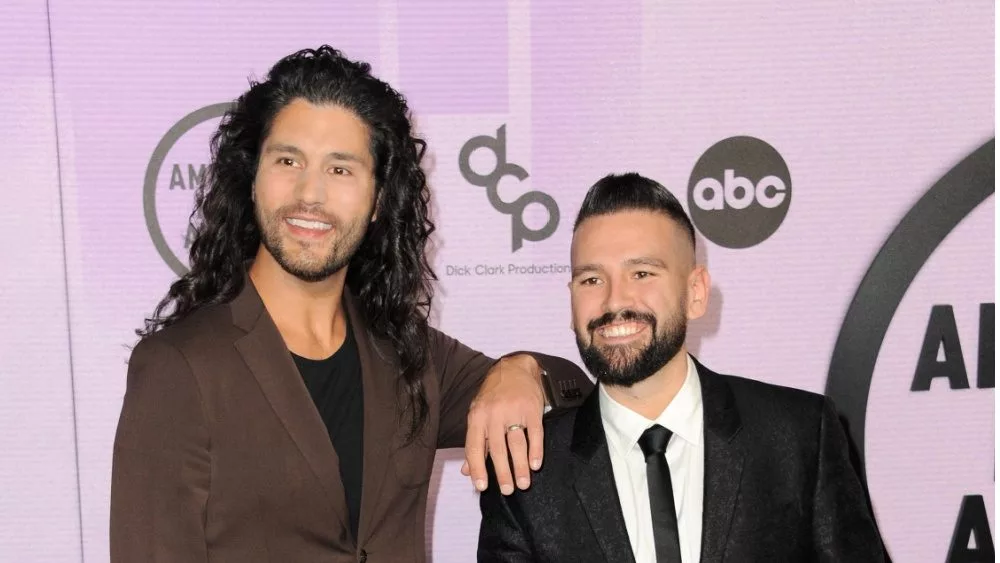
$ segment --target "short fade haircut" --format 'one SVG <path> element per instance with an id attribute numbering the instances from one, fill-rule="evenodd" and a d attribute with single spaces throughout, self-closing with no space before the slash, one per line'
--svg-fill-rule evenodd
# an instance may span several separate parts
<path id="1" fill-rule="evenodd" d="M 624 211 L 643 210 L 661 213 L 672 219 L 686 231 L 693 250 L 695 246 L 695 232 L 692 222 L 675 196 L 662 185 L 635 172 L 620 174 L 610 174 L 602 178 L 590 188 L 582 204 L 573 227 L 574 232 L 578 229 L 582 222 L 591 217 L 611 214 Z"/>

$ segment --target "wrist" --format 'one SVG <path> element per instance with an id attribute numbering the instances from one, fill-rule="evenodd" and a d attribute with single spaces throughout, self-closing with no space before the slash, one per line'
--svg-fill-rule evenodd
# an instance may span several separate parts
<path id="1" fill-rule="evenodd" d="M 517 351 L 505 355 L 500 358 L 498 362 L 518 368 L 531 374 L 538 385 L 546 407 L 554 406 L 553 398 L 550 393 L 550 386 L 547 379 L 548 373 L 545 368 L 534 354 L 523 351 Z"/>

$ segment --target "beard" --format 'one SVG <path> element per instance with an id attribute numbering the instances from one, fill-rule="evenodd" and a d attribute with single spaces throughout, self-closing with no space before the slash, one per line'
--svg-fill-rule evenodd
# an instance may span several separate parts
<path id="1" fill-rule="evenodd" d="M 666 320 L 662 328 L 658 327 L 657 319 L 651 314 L 625 310 L 614 313 L 608 313 L 587 323 L 587 332 L 590 336 L 589 343 L 585 343 L 580 331 L 576 331 L 576 341 L 584 364 L 598 382 L 607 385 L 628 388 L 648 378 L 661 369 L 681 350 L 686 337 L 687 319 L 681 312 L 682 308 L 678 307 Z M 650 327 L 652 336 L 649 343 L 640 348 L 632 344 L 609 345 L 598 347 L 594 342 L 594 334 L 597 329 L 616 321 L 644 322 Z M 682 295 L 681 304 L 685 301 Z"/>
<path id="2" fill-rule="evenodd" d="M 255 212 L 260 230 L 262 244 L 284 271 L 305 282 L 318 282 L 326 279 L 346 267 L 360 246 L 366 233 L 367 221 L 365 215 L 346 224 L 329 215 L 303 205 L 290 205 L 278 209 L 267 215 L 257 206 Z M 282 227 L 285 217 L 295 213 L 307 213 L 312 216 L 321 215 L 322 221 L 331 224 L 335 237 L 327 249 L 317 255 L 305 248 L 296 249 L 301 243 L 284 239 L 282 235 Z"/>

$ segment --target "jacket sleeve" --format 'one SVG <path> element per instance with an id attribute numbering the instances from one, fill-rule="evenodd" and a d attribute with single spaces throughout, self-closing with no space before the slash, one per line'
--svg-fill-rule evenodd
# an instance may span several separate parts
<path id="1" fill-rule="evenodd" d="M 814 492 L 813 535 L 816 561 L 832 563 L 846 561 L 861 563 L 882 563 L 885 559 L 882 543 L 867 503 L 861 483 L 850 461 L 846 435 L 830 400 L 824 399 L 821 417 L 818 456 L 817 480 Z"/>
<path id="2" fill-rule="evenodd" d="M 506 497 L 500 493 L 492 462 L 488 460 L 487 467 L 489 482 L 487 489 L 480 494 L 480 507 L 482 516 L 477 554 L 477 562 L 482 563 L 532 563 L 534 559 L 529 540 L 520 525 L 511 508 L 511 503 L 516 502 L 512 497 Z"/>
<path id="3" fill-rule="evenodd" d="M 432 357 L 440 381 L 441 397 L 440 422 L 437 447 L 442 448 L 455 448 L 464 446 L 467 424 L 467 417 L 470 405 L 491 367 L 497 361 L 469 348 L 457 340 L 432 328 L 430 332 Z"/>
<path id="4" fill-rule="evenodd" d="M 199 390 L 188 363 L 177 349 L 155 337 L 141 342 L 134 350 L 129 363 L 125 396 L 114 445 L 111 490 L 110 545 L 111 563 L 152 562 L 208 562 L 205 535 L 206 504 L 209 493 L 211 464 L 209 435 Z"/>
<path id="5" fill-rule="evenodd" d="M 497 361 L 469 348 L 460 342 L 432 328 L 430 332 L 432 358 L 439 378 L 441 393 L 441 414 L 437 448 L 456 448 L 464 446 L 467 427 L 467 417 L 471 403 L 491 368 Z M 563 358 L 532 352 L 515 352 L 507 355 L 522 354 L 531 355 L 543 369 L 544 376 L 550 381 L 570 380 L 581 381 L 587 384 L 586 391 L 590 390 L 589 380 L 575 364 Z"/>

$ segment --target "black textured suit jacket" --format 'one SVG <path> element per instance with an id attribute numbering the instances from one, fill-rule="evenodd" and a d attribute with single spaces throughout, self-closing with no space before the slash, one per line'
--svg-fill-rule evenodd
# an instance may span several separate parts
<path id="1" fill-rule="evenodd" d="M 862 563 L 885 561 L 882 546 L 859 480 L 851 464 L 845 434 L 829 400 L 820 395 L 736 377 L 716 374 L 698 363 L 703 398 L 705 461 L 701 562 L 706 563 L 729 563 L 812 561 Z M 482 522 L 478 552 L 479 562 L 630 562 L 634 559 L 619 503 L 596 389 L 580 408 L 555 413 L 545 418 L 545 459 L 543 468 L 533 475 L 531 487 L 504 498 L 492 474 L 488 490 L 481 495 Z"/>

